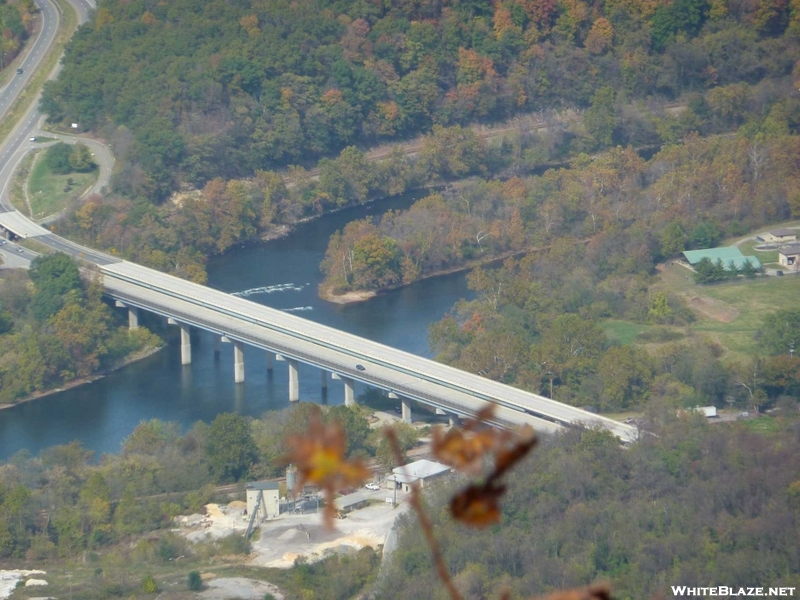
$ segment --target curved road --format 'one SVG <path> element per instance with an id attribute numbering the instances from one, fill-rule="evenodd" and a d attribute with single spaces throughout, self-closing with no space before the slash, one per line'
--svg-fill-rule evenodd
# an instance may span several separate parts
<path id="1" fill-rule="evenodd" d="M 107 184 L 114 164 L 114 158 L 108 149 L 102 144 L 94 140 L 44 132 L 39 129 L 39 124 L 44 115 L 38 110 L 39 97 L 38 94 L 26 114 L 0 147 L 0 204 L 4 210 L 13 210 L 7 194 L 13 172 L 26 154 L 37 145 L 29 139 L 43 135 L 70 143 L 82 142 L 89 146 L 97 159 L 100 169 L 100 175 L 98 181 L 90 192 L 98 191 Z M 41 22 L 40 32 L 34 40 L 22 65 L 24 71 L 23 75 L 17 75 L 0 93 L 0 120 L 6 116 L 10 107 L 21 93 L 57 36 L 61 21 L 60 11 L 52 0 L 36 0 L 36 4 L 40 8 Z M 95 7 L 94 3 L 87 0 L 69 0 L 77 13 L 79 24 L 86 23 Z M 56 77 L 61 68 L 60 63 L 50 75 L 51 79 Z"/>
<path id="2" fill-rule="evenodd" d="M 22 74 L 11 74 L 11 78 L 6 86 L 0 90 L 0 120 L 2 120 L 18 95 L 33 76 L 47 50 L 56 38 L 60 24 L 60 14 L 56 6 L 49 0 L 34 0 L 41 17 L 40 27 L 36 37 L 24 51 L 24 59 L 14 67 L 24 69 Z"/>

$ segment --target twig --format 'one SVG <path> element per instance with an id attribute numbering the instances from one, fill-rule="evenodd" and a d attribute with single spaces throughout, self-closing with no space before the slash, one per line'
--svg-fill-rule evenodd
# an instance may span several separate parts
<path id="1" fill-rule="evenodd" d="M 463 600 L 452 579 L 451 575 L 442 555 L 440 546 L 433 533 L 433 526 L 422 504 L 418 483 L 412 481 L 411 490 L 411 496 L 409 502 L 416 513 L 423 531 L 426 541 L 430 549 L 435 567 L 440 579 L 444 584 L 452 600 Z M 386 428 L 385 432 L 395 459 L 399 464 L 403 464 L 403 456 L 395 433 L 392 428 Z"/>

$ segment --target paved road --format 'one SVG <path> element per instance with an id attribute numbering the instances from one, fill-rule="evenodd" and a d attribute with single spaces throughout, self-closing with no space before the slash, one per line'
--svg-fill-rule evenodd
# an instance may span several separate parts
<path id="1" fill-rule="evenodd" d="M 23 70 L 22 74 L 13 75 L 6 86 L 0 90 L 0 120 L 2 120 L 20 92 L 33 76 L 47 50 L 57 36 L 59 24 L 59 12 L 54 4 L 49 0 L 35 0 L 41 18 L 39 31 L 25 52 L 24 59 L 15 66 Z"/>
<path id="2" fill-rule="evenodd" d="M 0 210 L 14 210 L 7 195 L 13 173 L 26 154 L 39 145 L 30 138 L 45 136 L 59 139 L 72 144 L 79 142 L 88 145 L 94 154 L 100 170 L 98 180 L 88 193 L 100 192 L 108 184 L 114 165 L 114 157 L 106 146 L 96 140 L 79 138 L 74 136 L 44 132 L 39 128 L 44 116 L 38 110 L 38 96 L 21 121 L 0 147 Z M 44 53 L 55 38 L 60 21 L 60 14 L 52 0 L 35 0 L 40 7 L 42 20 L 42 33 L 34 39 L 24 64 L 24 76 L 17 76 L 22 84 L 32 77 L 36 68 L 40 65 Z M 96 5 L 88 0 L 69 0 L 78 14 L 78 24 L 86 22 Z M 0 118 L 4 115 L 4 110 L 13 103 L 22 91 L 22 85 L 10 85 L 3 92 L 2 96 L 4 104 L 0 104 Z M 51 79 L 58 75 L 60 64 L 51 74 Z"/>

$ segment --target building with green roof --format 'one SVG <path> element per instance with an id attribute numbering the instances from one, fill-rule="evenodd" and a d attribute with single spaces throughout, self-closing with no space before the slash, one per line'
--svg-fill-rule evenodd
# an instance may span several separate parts
<path id="1" fill-rule="evenodd" d="M 756 269 L 761 269 L 761 262 L 754 256 L 743 256 L 738 247 L 733 246 L 729 247 L 721 247 L 698 250 L 684 251 L 683 254 L 692 267 L 707 257 L 713 264 L 720 260 L 726 269 L 730 269 L 732 263 L 736 269 L 741 269 L 745 263 L 749 263 Z"/>

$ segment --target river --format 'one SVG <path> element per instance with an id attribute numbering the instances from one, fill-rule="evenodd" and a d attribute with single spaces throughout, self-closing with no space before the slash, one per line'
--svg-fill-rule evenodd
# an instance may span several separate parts
<path id="1" fill-rule="evenodd" d="M 209 422 L 219 413 L 233 411 L 252 416 L 288 406 L 288 371 L 285 363 L 275 361 L 273 375 L 268 377 L 265 352 L 245 346 L 245 384 L 233 383 L 233 347 L 224 343 L 219 361 L 214 359 L 212 335 L 197 330 L 192 337 L 193 353 L 191 365 L 181 366 L 175 339 L 163 351 L 90 384 L 0 411 L 0 459 L 4 460 L 23 449 L 35 455 L 44 448 L 77 440 L 97 454 L 119 452 L 122 442 L 141 421 L 154 418 L 177 422 L 185 429 L 198 420 Z M 330 304 L 317 298 L 317 287 L 322 278 L 318 266 L 323 258 L 329 236 L 352 220 L 408 207 L 422 192 L 385 199 L 335 213 L 300 226 L 288 237 L 234 250 L 212 260 L 208 268 L 210 287 L 245 295 L 248 299 L 419 355 L 429 356 L 427 327 L 441 318 L 458 299 L 471 296 L 463 273 L 423 281 L 362 303 L 346 306 Z M 342 382 L 329 379 L 327 395 L 323 395 L 318 368 L 300 364 L 300 400 L 343 404 Z"/>

